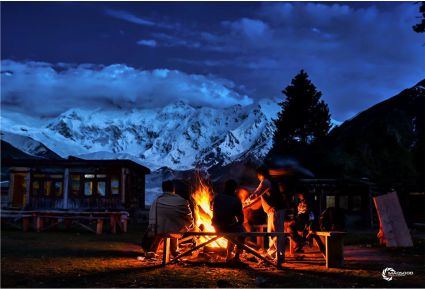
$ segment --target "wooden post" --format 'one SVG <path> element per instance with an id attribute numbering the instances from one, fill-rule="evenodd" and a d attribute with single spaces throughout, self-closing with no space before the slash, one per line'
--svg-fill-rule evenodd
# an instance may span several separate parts
<path id="1" fill-rule="evenodd" d="M 329 235 L 331 236 L 326 236 L 326 267 L 329 268 L 336 268 L 343 267 L 344 263 L 343 250 L 343 237 L 340 235 Z"/>
<path id="2" fill-rule="evenodd" d="M 163 264 L 161 265 L 165 266 L 168 262 L 169 264 L 170 258 L 170 237 L 165 237 L 163 241 Z"/>
<path id="3" fill-rule="evenodd" d="M 41 232 L 43 228 L 43 220 L 41 216 L 37 216 L 36 219 L 36 230 L 37 232 Z"/>
<path id="4" fill-rule="evenodd" d="M 124 206 L 125 205 L 126 183 L 126 170 L 125 168 L 121 168 L 121 202 Z"/>
<path id="5" fill-rule="evenodd" d="M 63 196 L 63 207 L 64 209 L 68 209 L 68 204 L 69 186 L 69 168 L 65 168 L 64 175 L 64 180 L 63 189 L 64 187 Z"/>
<path id="6" fill-rule="evenodd" d="M 110 225 L 111 233 L 116 234 L 116 226 L 117 224 L 115 215 L 111 214 L 110 217 Z"/>
<path id="7" fill-rule="evenodd" d="M 96 230 L 96 234 L 100 235 L 101 233 L 102 235 L 103 229 L 103 220 L 102 218 L 98 218 L 97 221 Z"/>

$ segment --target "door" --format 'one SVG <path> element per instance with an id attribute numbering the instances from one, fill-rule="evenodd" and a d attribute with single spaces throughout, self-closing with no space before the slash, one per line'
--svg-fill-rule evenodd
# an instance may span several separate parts
<path id="1" fill-rule="evenodd" d="M 21 208 L 25 206 L 26 185 L 26 183 L 25 174 L 14 174 L 13 189 L 13 193 L 12 206 Z"/>

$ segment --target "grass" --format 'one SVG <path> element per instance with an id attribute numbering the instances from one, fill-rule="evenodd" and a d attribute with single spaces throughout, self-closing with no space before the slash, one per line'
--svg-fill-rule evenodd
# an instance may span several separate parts
<path id="1" fill-rule="evenodd" d="M 211 287 L 380 287 L 416 287 L 423 286 L 425 280 L 423 276 L 424 270 L 423 246 L 418 249 L 397 254 L 384 248 L 363 248 L 357 244 L 373 240 L 373 233 L 357 234 L 348 237 L 347 243 L 357 245 L 349 246 L 350 252 L 362 252 L 366 249 L 381 257 L 376 260 L 357 258 L 355 254 L 346 258 L 346 267 L 342 269 L 326 269 L 322 260 L 311 262 L 297 262 L 289 257 L 283 271 L 250 263 L 245 266 L 230 267 L 222 262 L 212 263 L 182 263 L 165 267 L 159 266 L 160 260 L 148 262 L 136 259 L 141 255 L 140 244 L 143 228 L 131 226 L 128 233 L 113 235 L 108 233 L 98 236 L 88 232 L 74 231 L 48 231 L 41 233 L 30 232 L 26 233 L 15 230 L 2 229 L 1 242 L 1 287 L 8 287 Z M 397 270 L 414 270 L 415 276 L 387 282 L 380 277 L 382 269 L 392 265 Z"/>

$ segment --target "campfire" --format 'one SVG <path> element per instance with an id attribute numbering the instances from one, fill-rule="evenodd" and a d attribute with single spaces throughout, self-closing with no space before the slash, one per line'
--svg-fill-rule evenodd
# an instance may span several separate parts
<path id="1" fill-rule="evenodd" d="M 202 178 L 202 177 L 198 175 L 196 188 L 192 196 L 195 205 L 194 208 L 195 223 L 197 227 L 200 231 L 209 232 L 216 232 L 212 224 L 212 219 L 213 213 L 211 207 L 211 202 L 213 198 L 214 194 L 212 190 L 206 183 Z M 215 248 L 226 248 L 227 244 L 227 240 L 221 238 L 211 243 L 207 246 Z M 214 237 L 206 236 L 200 236 L 200 242 L 205 242 L 209 240 Z"/>

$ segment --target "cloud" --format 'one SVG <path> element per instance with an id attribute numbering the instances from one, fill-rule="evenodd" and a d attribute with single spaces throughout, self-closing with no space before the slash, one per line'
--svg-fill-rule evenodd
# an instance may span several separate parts
<path id="1" fill-rule="evenodd" d="M 119 10 L 107 9 L 104 11 L 106 15 L 122 20 L 132 23 L 144 26 L 154 26 L 157 24 L 156 23 L 146 19 L 141 18 L 129 12 L 124 10 Z"/>
<path id="2" fill-rule="evenodd" d="M 251 98 L 236 91 L 234 83 L 225 79 L 195 74 L 187 74 L 181 71 L 165 69 L 141 70 L 121 64 L 105 66 L 86 64 L 76 65 L 66 64 L 54 65 L 42 62 L 18 62 L 4 59 L 1 63 L 2 70 L 1 85 L 1 101 L 3 109 L 18 111 L 37 116 L 50 116 L 59 114 L 68 109 L 77 107 L 104 108 L 116 107 L 135 108 L 161 107 L 169 103 L 181 100 L 188 102 L 189 104 L 216 107 L 225 107 L 237 104 L 247 105 L 253 102 Z"/>
<path id="3" fill-rule="evenodd" d="M 232 30 L 237 33 L 241 33 L 248 37 L 249 38 L 254 40 L 258 40 L 258 38 L 262 38 L 268 31 L 268 27 L 267 23 L 263 22 L 262 20 L 246 18 L 242 18 L 236 21 L 226 21 L 222 22 L 223 26 L 230 28 Z"/>
<path id="4" fill-rule="evenodd" d="M 183 37 L 181 37 L 169 34 L 164 33 L 160 33 L 156 32 L 158 33 L 152 33 L 151 36 L 157 39 L 158 45 L 158 46 L 167 47 L 176 47 L 181 46 L 179 47 L 196 48 L 201 48 L 202 44 L 198 41 L 196 41 L 189 39 L 189 36 Z"/>
<path id="5" fill-rule="evenodd" d="M 301 69 L 305 69 L 309 74 L 313 82 L 323 93 L 323 97 L 330 106 L 331 111 L 336 119 L 344 120 L 374 104 L 396 94 L 402 90 L 413 85 L 425 77 L 424 39 L 421 35 L 413 32 L 411 27 L 416 22 L 417 6 L 410 3 L 366 3 L 361 5 L 330 3 L 282 2 L 263 2 L 257 12 L 248 17 L 223 21 L 211 31 L 198 33 L 203 48 L 212 47 L 224 53 L 189 59 L 174 59 L 174 61 L 193 65 L 199 68 L 208 67 L 214 73 L 246 86 L 250 95 L 256 98 L 271 97 L 283 97 L 281 91 Z"/>
<path id="6" fill-rule="evenodd" d="M 152 39 L 142 39 L 138 41 L 137 44 L 144 46 L 152 47 L 156 47 L 157 45 L 157 41 Z"/>

